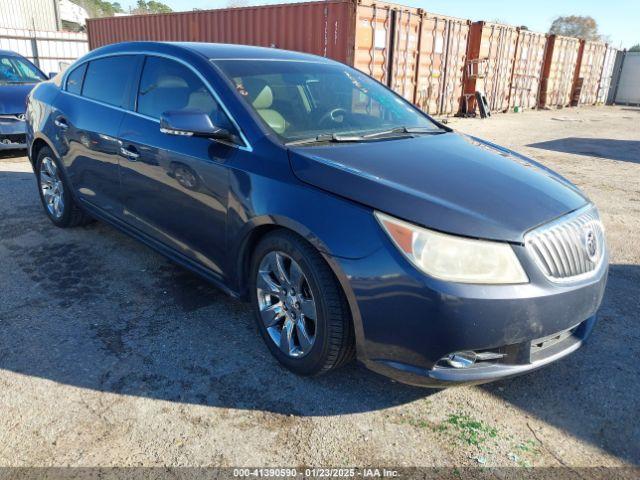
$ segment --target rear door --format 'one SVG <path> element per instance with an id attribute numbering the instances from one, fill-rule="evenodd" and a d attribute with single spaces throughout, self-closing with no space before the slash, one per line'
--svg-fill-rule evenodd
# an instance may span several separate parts
<path id="1" fill-rule="evenodd" d="M 163 112 L 185 109 L 198 109 L 210 115 L 214 124 L 233 131 L 234 128 L 200 77 L 191 68 L 176 60 L 162 57 L 146 56 L 137 92 L 134 111 L 125 113 L 119 133 L 122 149 L 120 168 L 125 218 L 131 225 L 189 258 L 203 264 L 213 272 L 221 276 L 226 244 L 225 234 L 229 175 L 227 165 L 237 154 L 237 148 L 204 138 L 173 135 L 161 132 L 159 120 Z"/>
<path id="2" fill-rule="evenodd" d="M 121 55 L 100 58 L 81 65 L 69 74 L 66 85 L 56 102 L 57 110 L 54 114 L 54 123 L 57 135 L 63 139 L 64 150 L 61 152 L 68 176 L 80 200 L 113 216 L 122 217 L 118 163 L 121 157 L 118 133 L 125 109 L 130 107 L 132 98 L 131 91 L 137 77 L 141 56 L 133 55 Z"/>

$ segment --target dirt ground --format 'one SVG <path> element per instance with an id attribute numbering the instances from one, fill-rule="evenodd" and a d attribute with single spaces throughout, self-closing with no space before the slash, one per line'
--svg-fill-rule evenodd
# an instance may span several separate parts
<path id="1" fill-rule="evenodd" d="M 611 466 L 640 464 L 640 312 L 640 108 L 597 107 L 568 110 L 497 115 L 490 119 L 451 119 L 448 125 L 528 154 L 577 183 L 601 209 L 611 252 L 609 284 L 598 324 L 588 345 L 556 364 L 523 377 L 483 386 L 435 391 L 404 386 L 373 374 L 356 363 L 323 378 L 299 378 L 279 367 L 257 335 L 249 307 L 230 298 L 141 245 L 101 223 L 71 230 L 56 229 L 44 216 L 27 159 L 4 153 L 0 157 L 0 466 L 445 466 Z"/>

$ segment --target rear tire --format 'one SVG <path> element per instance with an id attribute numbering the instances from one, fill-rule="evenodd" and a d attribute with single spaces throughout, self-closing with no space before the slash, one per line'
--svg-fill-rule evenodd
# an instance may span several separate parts
<path id="1" fill-rule="evenodd" d="M 60 160 L 56 156 L 49 147 L 43 147 L 39 152 L 36 161 L 36 176 L 39 194 L 45 212 L 53 224 L 61 228 L 69 228 L 88 223 L 92 220 L 75 202 L 71 193 L 71 188 L 65 178 Z"/>
<path id="2" fill-rule="evenodd" d="M 250 293 L 259 330 L 270 351 L 280 363 L 296 374 L 307 376 L 322 374 L 348 363 L 355 357 L 355 344 L 352 322 L 346 298 L 332 271 L 319 253 L 307 242 L 292 232 L 276 231 L 263 238 L 255 248 L 250 270 Z M 277 268 L 277 264 L 283 265 L 282 269 Z"/>

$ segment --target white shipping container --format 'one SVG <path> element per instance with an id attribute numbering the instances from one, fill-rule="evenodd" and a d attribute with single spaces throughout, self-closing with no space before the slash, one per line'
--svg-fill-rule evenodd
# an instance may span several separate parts
<path id="1" fill-rule="evenodd" d="M 640 52 L 626 52 L 617 88 L 615 99 L 615 104 L 625 104 L 640 105 Z"/>

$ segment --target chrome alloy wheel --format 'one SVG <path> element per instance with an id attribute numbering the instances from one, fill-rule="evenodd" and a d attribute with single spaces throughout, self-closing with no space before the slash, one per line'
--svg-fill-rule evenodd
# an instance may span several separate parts
<path id="1" fill-rule="evenodd" d="M 316 338 L 317 316 L 316 305 L 307 279 L 300 267 L 292 258 L 282 252 L 272 251 L 263 258 L 259 267 L 256 280 L 258 302 L 261 318 L 272 340 L 286 356 L 297 358 L 302 357 L 311 351 Z"/>
<path id="2" fill-rule="evenodd" d="M 40 186 L 45 204 L 49 212 L 54 218 L 58 219 L 64 214 L 64 187 L 55 162 L 49 156 L 42 159 L 39 176 L 40 178 Z"/>

